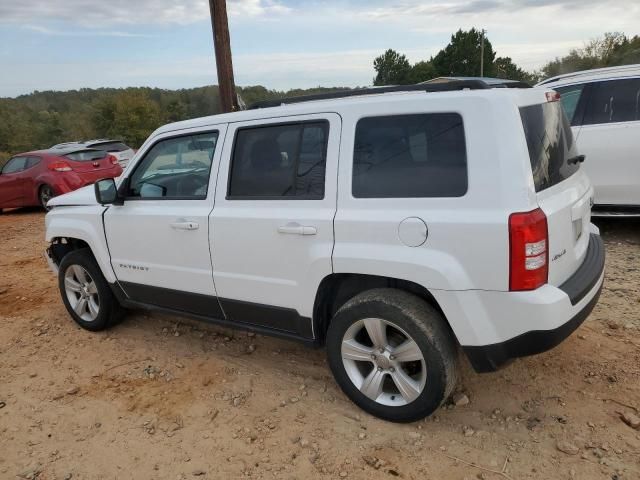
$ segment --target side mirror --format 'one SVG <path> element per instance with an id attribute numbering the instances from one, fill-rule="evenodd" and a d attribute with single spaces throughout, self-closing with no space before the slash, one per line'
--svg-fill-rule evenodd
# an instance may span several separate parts
<path id="1" fill-rule="evenodd" d="M 115 182 L 114 178 L 108 178 L 97 181 L 94 185 L 96 199 L 98 203 L 103 205 L 112 204 L 118 204 L 120 199 L 118 193 Z"/>

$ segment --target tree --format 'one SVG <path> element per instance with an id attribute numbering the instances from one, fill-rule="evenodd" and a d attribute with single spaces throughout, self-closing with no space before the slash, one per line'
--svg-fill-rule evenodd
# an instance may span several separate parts
<path id="1" fill-rule="evenodd" d="M 640 63 L 640 37 L 636 36 L 630 39 L 620 32 L 609 32 L 600 38 L 592 39 L 583 48 L 571 50 L 568 55 L 551 61 L 541 68 L 541 77 L 545 78 L 577 71 L 621 65 Z"/>
<path id="2" fill-rule="evenodd" d="M 609 61 L 609 65 L 623 65 L 636 64 L 640 63 L 640 36 L 635 36 L 630 39 L 625 38 L 622 42 L 617 45 L 615 45 L 610 55 Z"/>
<path id="3" fill-rule="evenodd" d="M 186 118 L 186 114 L 187 110 L 185 104 L 181 100 L 175 99 L 169 102 L 166 106 L 165 120 L 169 122 L 174 122 L 179 121 Z"/>
<path id="4" fill-rule="evenodd" d="M 374 79 L 374 85 L 378 86 L 385 85 L 401 85 L 411 83 L 410 77 L 412 68 L 405 55 L 399 53 L 389 48 L 385 53 L 374 60 L 374 68 L 377 73 Z"/>
<path id="5" fill-rule="evenodd" d="M 496 78 L 515 80 L 531 84 L 535 83 L 535 76 L 525 71 L 513 63 L 512 59 L 509 57 L 497 57 L 493 66 L 493 71 Z"/>
<path id="6" fill-rule="evenodd" d="M 430 60 L 437 71 L 439 76 L 480 76 L 480 66 L 482 33 L 474 28 L 468 31 L 459 30 L 452 36 L 449 44 L 434 57 Z M 489 77 L 494 75 L 494 71 L 493 64 L 495 56 L 491 42 L 485 37 L 484 52 L 484 75 Z"/>
<path id="7" fill-rule="evenodd" d="M 143 92 L 134 92 L 121 93 L 115 97 L 115 109 L 114 122 L 110 130 L 109 137 L 119 138 L 134 146 L 140 146 L 153 130 L 162 125 L 163 121 L 159 105 L 149 99 L 147 95 Z"/>
<path id="8" fill-rule="evenodd" d="M 434 78 L 438 76 L 437 71 L 433 64 L 427 61 L 420 61 L 413 65 L 410 72 L 409 77 L 409 83 L 413 84 L 423 82 Z"/>

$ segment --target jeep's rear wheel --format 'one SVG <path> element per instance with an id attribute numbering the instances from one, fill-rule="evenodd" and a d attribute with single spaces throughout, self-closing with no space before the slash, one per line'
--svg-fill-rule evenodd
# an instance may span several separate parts
<path id="1" fill-rule="evenodd" d="M 99 331 L 109 327 L 122 317 L 123 311 L 110 289 L 89 249 L 82 249 L 73 251 L 64 256 L 59 266 L 59 287 L 64 304 L 72 318 L 82 327 L 91 331 Z"/>
<path id="2" fill-rule="evenodd" d="M 345 304 L 336 314 L 330 325 L 327 335 L 327 350 L 329 363 L 337 382 L 350 399 L 364 410 L 378 417 L 395 422 L 408 422 L 420 419 L 434 412 L 450 394 L 455 386 L 456 372 L 456 350 L 455 343 L 440 314 L 422 299 L 403 291 L 388 289 L 376 289 L 358 295 Z"/>

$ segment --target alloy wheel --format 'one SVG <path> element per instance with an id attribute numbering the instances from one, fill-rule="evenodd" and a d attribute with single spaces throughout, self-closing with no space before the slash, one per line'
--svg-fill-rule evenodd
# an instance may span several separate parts
<path id="1" fill-rule="evenodd" d="M 427 374 L 425 358 L 418 345 L 407 332 L 391 322 L 378 318 L 367 318 L 355 322 L 344 334 L 341 347 L 342 362 L 346 372 L 354 386 L 369 399 L 386 406 L 404 406 L 416 400 L 421 394 L 426 386 Z"/>
<path id="2" fill-rule="evenodd" d="M 96 284 L 86 269 L 79 265 L 72 265 L 66 270 L 64 280 L 65 292 L 70 306 L 78 317 L 87 322 L 95 321 L 99 313 L 100 307 L 100 301 Z"/>

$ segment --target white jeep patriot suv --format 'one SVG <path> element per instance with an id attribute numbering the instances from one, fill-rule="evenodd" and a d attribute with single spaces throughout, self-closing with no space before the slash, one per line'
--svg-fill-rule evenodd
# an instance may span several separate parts
<path id="1" fill-rule="evenodd" d="M 452 393 L 456 378 L 457 352 L 460 346 L 477 372 L 494 371 L 514 358 L 548 351 L 572 333 L 593 310 L 603 283 L 604 249 L 597 229 L 589 222 L 593 191 L 574 146 L 571 130 L 555 92 L 536 88 L 490 88 L 482 81 L 472 80 L 436 85 L 394 87 L 300 98 L 261 104 L 250 110 L 168 124 L 152 133 L 121 177 L 53 199 L 46 220 L 47 256 L 58 277 L 62 300 L 76 323 L 89 330 L 102 330 L 118 320 L 127 306 L 159 309 L 212 322 L 326 346 L 330 367 L 341 388 L 358 405 L 375 416 L 398 422 L 414 421 L 431 413 Z"/>

